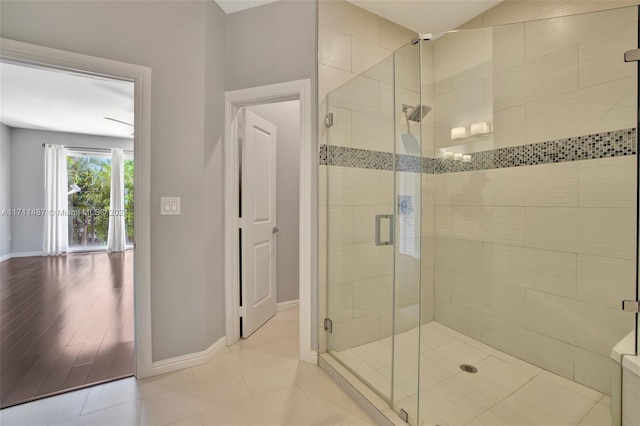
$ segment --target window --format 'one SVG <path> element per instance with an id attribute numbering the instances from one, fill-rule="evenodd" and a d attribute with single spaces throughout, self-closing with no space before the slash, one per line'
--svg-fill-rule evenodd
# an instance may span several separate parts
<path id="1" fill-rule="evenodd" d="M 67 157 L 67 164 L 69 191 L 69 247 L 73 249 L 104 249 L 107 244 L 109 220 L 111 173 L 111 157 L 109 152 L 91 152 L 68 150 Z M 131 154 L 124 161 L 125 189 L 125 223 L 128 244 L 132 244 L 134 240 L 133 208 L 134 208 L 133 187 L 134 163 Z"/>

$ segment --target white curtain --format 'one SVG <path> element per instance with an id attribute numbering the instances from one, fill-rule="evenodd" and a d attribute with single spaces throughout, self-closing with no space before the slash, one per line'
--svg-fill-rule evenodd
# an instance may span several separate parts
<path id="1" fill-rule="evenodd" d="M 43 254 L 47 256 L 54 256 L 64 254 L 68 251 L 68 193 L 66 154 L 64 146 L 58 145 L 47 145 L 45 148 L 45 221 L 43 245 Z"/>
<path id="2" fill-rule="evenodd" d="M 111 178 L 109 222 L 108 231 L 107 251 L 112 252 L 120 252 L 126 250 L 126 233 L 124 209 L 124 155 L 122 149 L 111 149 L 111 154 L 112 158 L 111 165 Z"/>

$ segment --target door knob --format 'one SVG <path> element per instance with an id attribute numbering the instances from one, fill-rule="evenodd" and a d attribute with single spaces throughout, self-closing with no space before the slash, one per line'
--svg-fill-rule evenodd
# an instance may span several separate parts
<path id="1" fill-rule="evenodd" d="M 274 226 L 272 230 L 272 233 L 275 234 L 279 232 L 279 228 L 275 226 Z"/>

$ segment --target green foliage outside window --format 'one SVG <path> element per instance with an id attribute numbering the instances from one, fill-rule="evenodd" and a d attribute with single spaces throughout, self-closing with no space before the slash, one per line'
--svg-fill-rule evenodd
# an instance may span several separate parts
<path id="1" fill-rule="evenodd" d="M 125 222 L 127 238 L 127 243 L 131 243 L 135 241 L 134 234 L 134 160 L 124 160 L 124 167 L 125 191 Z"/>
<path id="2" fill-rule="evenodd" d="M 76 185 L 82 190 L 69 196 L 69 246 L 103 246 L 107 245 L 109 218 L 111 171 L 111 159 L 102 157 L 78 156 L 67 156 L 68 181 L 69 187 Z M 133 209 L 134 205 L 133 194 L 133 185 L 134 165 L 133 160 L 125 160 L 124 165 L 125 187 L 125 222 L 127 237 L 127 242 L 133 242 L 134 236 Z"/>

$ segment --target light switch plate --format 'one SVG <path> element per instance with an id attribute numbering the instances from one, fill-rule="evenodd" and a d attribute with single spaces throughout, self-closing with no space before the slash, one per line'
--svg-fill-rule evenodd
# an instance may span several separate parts
<path id="1" fill-rule="evenodd" d="M 160 207 L 161 215 L 181 215 L 181 197 L 161 197 Z"/>

